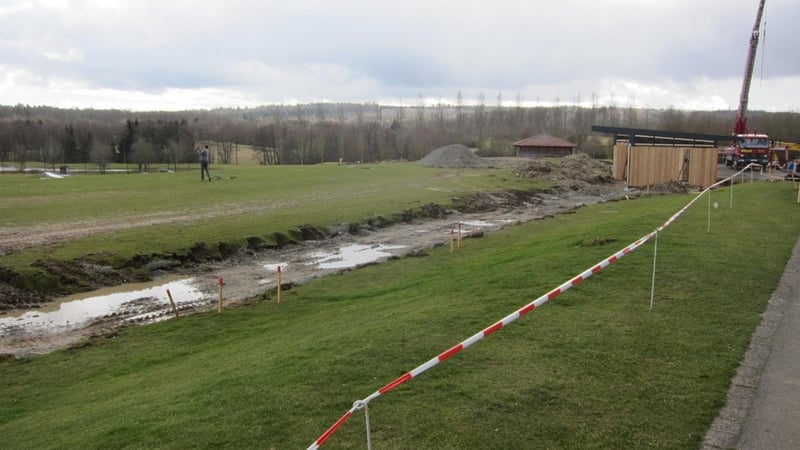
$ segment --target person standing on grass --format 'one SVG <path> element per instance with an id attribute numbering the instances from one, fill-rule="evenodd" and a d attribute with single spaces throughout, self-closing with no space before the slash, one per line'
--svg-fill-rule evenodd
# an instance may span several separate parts
<path id="1" fill-rule="evenodd" d="M 209 154 L 208 145 L 206 145 L 201 149 L 197 150 L 199 156 L 201 171 L 201 181 L 205 180 L 204 179 L 204 174 L 208 176 L 208 181 L 211 181 L 211 179 L 208 167 L 209 161 Z"/>

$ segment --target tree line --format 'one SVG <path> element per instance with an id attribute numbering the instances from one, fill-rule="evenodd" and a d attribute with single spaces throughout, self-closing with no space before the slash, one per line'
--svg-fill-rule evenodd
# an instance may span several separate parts
<path id="1" fill-rule="evenodd" d="M 483 156 L 513 156 L 513 143 L 539 133 L 547 133 L 574 142 L 580 151 L 599 157 L 609 156 L 610 145 L 606 137 L 592 132 L 591 125 L 600 125 L 730 135 L 735 111 L 688 111 L 673 109 L 650 109 L 601 105 L 579 106 L 573 104 L 527 107 L 519 100 L 510 107 L 498 94 L 496 103 L 489 104 L 483 96 L 467 106 L 459 93 L 455 104 L 428 104 L 420 99 L 414 106 L 390 106 L 371 103 L 320 103 L 174 112 L 133 112 L 117 110 L 67 109 L 28 105 L 0 106 L 0 160 L 24 167 L 31 161 L 53 167 L 70 164 L 95 164 L 102 171 L 111 163 L 122 163 L 144 172 L 153 164 L 171 167 L 198 160 L 194 149 L 202 143 L 213 142 L 212 158 L 215 163 L 237 163 L 237 145 L 252 145 L 261 164 L 312 164 L 336 161 L 367 162 L 390 160 L 418 160 L 438 147 L 459 143 L 475 149 Z M 755 112 L 750 112 L 749 123 L 783 141 L 800 142 L 800 114 L 793 112 Z"/>

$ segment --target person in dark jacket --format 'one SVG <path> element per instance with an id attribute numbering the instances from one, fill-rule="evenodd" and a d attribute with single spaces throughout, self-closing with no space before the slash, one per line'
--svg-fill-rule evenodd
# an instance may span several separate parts
<path id="1" fill-rule="evenodd" d="M 201 170 L 201 181 L 205 180 L 203 179 L 205 174 L 210 182 L 211 178 L 209 171 L 208 164 L 209 166 L 209 154 L 208 145 L 205 145 L 202 149 L 198 149 L 197 151 L 199 155 L 200 164 Z"/>

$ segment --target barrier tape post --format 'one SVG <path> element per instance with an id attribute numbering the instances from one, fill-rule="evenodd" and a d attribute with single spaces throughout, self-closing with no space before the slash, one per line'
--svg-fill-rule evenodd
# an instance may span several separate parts
<path id="1" fill-rule="evenodd" d="M 222 277 L 220 277 L 218 281 L 219 290 L 218 309 L 218 313 L 221 313 L 222 300 L 223 296 L 223 289 L 224 281 Z"/>
<path id="2" fill-rule="evenodd" d="M 180 318 L 179 317 L 178 312 L 171 293 L 169 289 L 167 289 L 166 292 L 170 303 L 174 314 L 176 319 Z"/>
<path id="3" fill-rule="evenodd" d="M 799 186 L 796 182 L 795 185 L 797 188 L 798 186 L 798 192 L 797 203 L 799 203 L 800 205 L 800 184 Z"/>
<path id="4" fill-rule="evenodd" d="M 712 210 L 711 205 L 712 207 L 711 200 L 711 193 L 709 190 L 708 195 L 708 207 L 707 228 L 707 233 L 710 233 L 711 229 L 711 212 Z"/>
<path id="5" fill-rule="evenodd" d="M 279 264 L 277 267 L 277 303 L 280 304 L 281 302 L 281 292 L 282 276 L 282 272 L 281 267 Z"/>
<path id="6" fill-rule="evenodd" d="M 656 273 L 657 254 L 658 246 L 658 236 L 659 234 L 657 230 L 655 233 L 654 247 L 653 266 L 651 286 L 650 306 L 650 310 L 653 310 L 655 285 Z"/>
<path id="7" fill-rule="evenodd" d="M 461 248 L 461 239 L 462 225 L 460 221 L 458 223 L 458 227 L 457 246 L 459 248 Z"/>
<path id="8" fill-rule="evenodd" d="M 367 444 L 367 448 L 368 450 L 372 450 L 371 435 L 370 419 L 369 418 L 368 403 L 364 403 L 365 419 L 366 438 Z"/>
<path id="9" fill-rule="evenodd" d="M 451 227 L 450 232 L 450 253 L 453 253 L 454 249 L 454 231 Z M 800 197 L 800 194 L 799 195 Z"/>

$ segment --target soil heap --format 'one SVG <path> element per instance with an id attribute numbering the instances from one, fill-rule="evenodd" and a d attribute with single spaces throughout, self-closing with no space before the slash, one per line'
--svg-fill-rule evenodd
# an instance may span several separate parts
<path id="1" fill-rule="evenodd" d="M 417 161 L 419 164 L 432 167 L 455 168 L 489 167 L 492 165 L 476 155 L 464 145 L 458 144 L 451 145 L 439 148 L 433 151 L 423 158 Z"/>
<path id="2" fill-rule="evenodd" d="M 525 178 L 534 178 L 564 183 L 572 184 L 574 188 L 590 185 L 609 183 L 614 182 L 610 163 L 594 159 L 583 153 L 579 153 L 559 159 L 534 159 L 519 167 L 516 172 L 517 176 Z"/>

